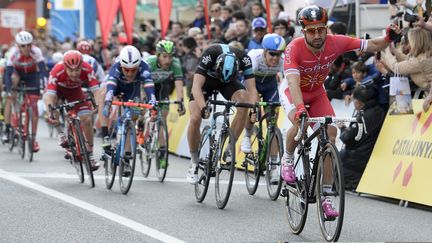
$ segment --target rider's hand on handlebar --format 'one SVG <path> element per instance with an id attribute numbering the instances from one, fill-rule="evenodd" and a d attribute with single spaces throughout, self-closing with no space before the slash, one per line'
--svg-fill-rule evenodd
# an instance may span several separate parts
<path id="1" fill-rule="evenodd" d="M 251 122 L 252 124 L 256 122 L 257 120 L 257 113 L 255 109 L 250 109 L 249 116 L 250 120 L 250 124 Z"/>
<path id="2" fill-rule="evenodd" d="M 208 119 L 210 117 L 211 109 L 212 111 L 211 106 L 206 106 L 202 108 L 201 111 L 201 117 L 204 119 Z"/>
<path id="3" fill-rule="evenodd" d="M 180 100 L 181 103 L 179 105 L 178 103 L 178 107 L 177 111 L 179 115 L 179 116 L 183 116 L 185 113 L 186 112 L 185 109 L 183 101 L 183 99 Z"/>
<path id="4" fill-rule="evenodd" d="M 300 122 L 301 115 L 304 113 L 306 114 L 306 118 L 310 116 L 309 115 L 304 104 L 302 103 L 301 103 L 297 105 L 296 108 L 297 111 L 296 112 L 294 118 L 297 122 Z"/>

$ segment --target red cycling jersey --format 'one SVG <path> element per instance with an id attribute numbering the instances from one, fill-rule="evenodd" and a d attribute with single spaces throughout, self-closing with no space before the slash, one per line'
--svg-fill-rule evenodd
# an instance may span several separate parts
<path id="1" fill-rule="evenodd" d="M 328 74 L 331 66 L 338 56 L 346 52 L 356 50 L 364 51 L 367 47 L 367 41 L 342 35 L 327 35 L 324 47 L 321 51 L 314 55 L 307 47 L 304 38 L 304 37 L 294 39 L 287 47 L 285 51 L 285 60 L 284 64 L 285 76 L 289 74 L 296 74 L 300 75 L 300 84 L 302 92 L 313 91 L 322 87 L 322 85 Z"/>
<path id="2" fill-rule="evenodd" d="M 324 47 L 321 51 L 316 54 L 312 53 L 307 47 L 303 37 L 295 39 L 288 45 L 285 51 L 285 59 L 284 64 L 285 76 L 292 74 L 300 75 L 300 86 L 304 103 L 310 106 L 308 112 L 311 117 L 324 116 L 334 116 L 334 111 L 327 97 L 323 84 L 330 70 L 331 66 L 338 56 L 346 52 L 356 50 L 364 51 L 367 47 L 367 41 L 346 36 L 340 35 L 327 35 Z M 287 88 L 284 93 L 291 104 L 284 104 L 287 115 L 294 107 L 289 88 Z"/>
<path id="3" fill-rule="evenodd" d="M 88 86 L 91 90 L 97 89 L 99 85 L 99 81 L 96 78 L 93 70 L 89 63 L 83 62 L 79 81 L 74 81 L 70 79 L 66 72 L 66 67 L 62 61 L 54 66 L 50 73 L 49 80 L 47 88 L 47 92 L 50 93 L 56 94 L 58 90 L 58 87 L 69 89 L 80 87 L 84 85 Z"/>

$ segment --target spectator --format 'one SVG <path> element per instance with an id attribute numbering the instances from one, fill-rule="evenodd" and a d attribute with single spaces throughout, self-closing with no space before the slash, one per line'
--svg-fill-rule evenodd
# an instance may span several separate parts
<path id="1" fill-rule="evenodd" d="M 188 38 L 183 39 L 182 44 L 183 50 L 185 54 L 182 60 L 182 65 L 185 72 L 185 82 L 187 89 L 187 95 L 190 96 L 192 84 L 193 76 L 195 72 L 199 62 L 199 58 L 201 55 L 201 51 L 197 44 L 197 43 L 194 38 L 190 37 L 186 37 Z"/>
<path id="2" fill-rule="evenodd" d="M 353 90 L 354 105 L 356 112 L 363 110 L 365 123 L 367 130 L 367 134 L 363 133 L 362 138 L 358 141 L 355 140 L 358 130 L 357 123 L 351 123 L 349 127 L 341 126 L 341 130 L 340 139 L 346 146 L 340 151 L 340 155 L 343 167 L 345 182 L 345 188 L 348 190 L 355 190 L 365 169 L 374 147 L 376 141 L 385 118 L 385 113 L 378 105 L 376 98 L 377 92 L 373 86 L 359 86 Z"/>
<path id="3" fill-rule="evenodd" d="M 207 41 L 205 37 L 202 33 L 198 33 L 200 34 L 197 34 L 194 38 L 197 43 L 199 48 L 202 50 L 206 49 L 207 47 Z"/>
<path id="4" fill-rule="evenodd" d="M 288 22 L 286 20 L 282 19 L 279 19 L 273 22 L 273 29 L 274 33 L 275 33 L 283 37 L 284 37 L 286 44 L 288 44 L 292 41 L 295 29 L 291 26 L 288 26 Z"/>
<path id="5" fill-rule="evenodd" d="M 345 23 L 338 21 L 329 26 L 329 34 L 340 35 L 346 35 L 347 31 L 347 28 Z"/>
<path id="6" fill-rule="evenodd" d="M 253 2 L 246 0 L 239 0 L 238 3 L 240 7 L 241 13 L 242 11 L 245 15 L 247 19 L 251 20 L 253 18 L 252 16 L 251 7 L 253 3 Z"/>
<path id="7" fill-rule="evenodd" d="M 211 33 L 212 39 L 222 39 L 223 35 L 223 25 L 221 20 L 216 20 L 211 23 Z"/>
<path id="8" fill-rule="evenodd" d="M 272 2 L 270 11 L 271 15 L 271 18 L 273 23 L 279 19 L 279 14 L 284 11 L 284 9 L 283 4 L 275 2 L 277 3 L 273 3 Z M 282 34 L 281 36 L 283 36 Z"/>
<path id="9" fill-rule="evenodd" d="M 261 17 L 265 18 L 266 16 L 264 12 L 264 9 L 260 1 L 257 1 L 252 4 L 252 18 L 256 18 Z"/>
<path id="10" fill-rule="evenodd" d="M 206 23 L 205 21 L 204 10 L 203 6 L 201 5 L 197 5 L 195 9 L 195 18 L 189 26 L 190 27 L 197 27 L 201 29 L 203 29 Z"/>
<path id="11" fill-rule="evenodd" d="M 416 27 L 408 31 L 408 41 L 411 48 L 408 55 L 406 55 L 394 48 L 392 50 L 395 56 L 390 53 L 390 49 L 385 49 L 388 50 L 382 54 L 382 61 L 388 69 L 395 73 L 397 68 L 397 70 L 400 75 L 409 75 L 414 83 L 423 90 L 429 90 L 431 85 L 432 77 L 432 42 L 431 33 L 427 30 Z"/>
<path id="12" fill-rule="evenodd" d="M 224 39 L 226 43 L 235 40 L 239 41 L 244 47 L 247 47 L 249 42 L 249 36 L 248 38 L 250 26 L 248 25 L 250 24 L 248 20 L 244 19 L 237 19 L 235 23 L 235 29 L 228 29 L 224 36 Z"/>
<path id="13" fill-rule="evenodd" d="M 349 60 L 344 59 L 343 56 L 339 56 L 330 67 L 330 71 L 328 76 L 324 82 L 325 90 L 326 88 L 327 95 L 330 101 L 334 98 L 337 99 L 342 99 L 343 97 L 343 91 L 341 88 L 342 81 L 350 77 L 351 77 L 351 71 L 349 68 Z"/>
<path id="14" fill-rule="evenodd" d="M 212 5 L 211 3 L 210 10 L 210 14 L 211 22 L 212 22 L 216 20 L 221 20 L 221 12 L 222 8 L 220 3 L 213 3 Z"/>
<path id="15" fill-rule="evenodd" d="M 425 22 L 424 18 L 420 17 L 419 17 L 417 22 L 413 24 L 415 25 L 413 26 L 417 26 L 425 29 L 431 32 L 432 32 L 432 19 L 430 16 L 427 22 Z"/>
<path id="16" fill-rule="evenodd" d="M 368 66 L 366 66 L 363 62 L 359 61 L 352 64 L 351 68 L 352 78 L 345 79 L 341 85 L 341 89 L 345 92 L 343 94 L 346 106 L 347 104 L 348 106 L 353 97 L 352 96 L 352 90 L 357 87 L 363 85 L 369 85 L 374 84 L 374 80 L 369 76 L 368 75 Z"/>
<path id="17" fill-rule="evenodd" d="M 267 32 L 267 24 L 266 20 L 262 17 L 257 17 L 256 19 L 255 17 L 252 23 L 253 34 L 254 36 L 249 42 L 247 48 L 247 50 L 258 49 L 263 49 L 262 46 L 262 41 L 264 36 Z"/>
<path id="18" fill-rule="evenodd" d="M 175 43 L 179 41 L 180 35 L 181 37 L 184 33 L 183 26 L 180 22 L 172 22 L 171 25 L 170 31 L 168 35 L 167 34 L 167 39 L 168 39 Z"/>
<path id="19" fill-rule="evenodd" d="M 229 6 L 223 6 L 221 12 L 222 27 L 223 31 L 225 31 L 229 28 L 230 24 L 233 24 L 232 15 L 233 11 L 231 7 Z"/>
<path id="20" fill-rule="evenodd" d="M 194 28 L 190 28 L 188 31 L 188 37 L 192 37 L 195 38 L 195 36 L 202 33 L 201 29 L 197 27 L 192 27 Z"/>

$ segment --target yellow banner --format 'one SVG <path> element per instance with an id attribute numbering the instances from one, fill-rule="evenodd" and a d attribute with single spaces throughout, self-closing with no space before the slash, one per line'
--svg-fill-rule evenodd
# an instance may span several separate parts
<path id="1" fill-rule="evenodd" d="M 432 123 L 432 113 L 431 108 L 427 113 L 423 112 L 422 107 L 423 100 L 413 100 L 414 115 L 387 115 L 370 159 L 357 189 L 358 191 L 377 195 L 400 199 L 432 206 L 432 126 L 430 130 L 429 128 Z"/>

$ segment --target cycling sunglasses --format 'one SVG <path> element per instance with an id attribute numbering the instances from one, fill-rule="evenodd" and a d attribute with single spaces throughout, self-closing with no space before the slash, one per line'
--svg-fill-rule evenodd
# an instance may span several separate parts
<path id="1" fill-rule="evenodd" d="M 282 52 L 268 51 L 268 54 L 273 57 L 280 57 L 282 54 Z"/>
<path id="2" fill-rule="evenodd" d="M 322 27 L 312 28 L 305 28 L 304 31 L 308 34 L 313 35 L 318 32 L 319 35 L 323 34 L 325 30 L 326 32 L 327 28 L 326 26 L 320 26 Z"/>
<path id="3" fill-rule="evenodd" d="M 125 72 L 130 73 L 135 72 L 138 68 L 137 67 L 133 68 L 130 68 L 122 67 L 122 70 Z"/>
<path id="4" fill-rule="evenodd" d="M 33 45 L 31 44 L 26 44 L 22 45 L 19 45 L 21 48 L 30 47 Z"/>

